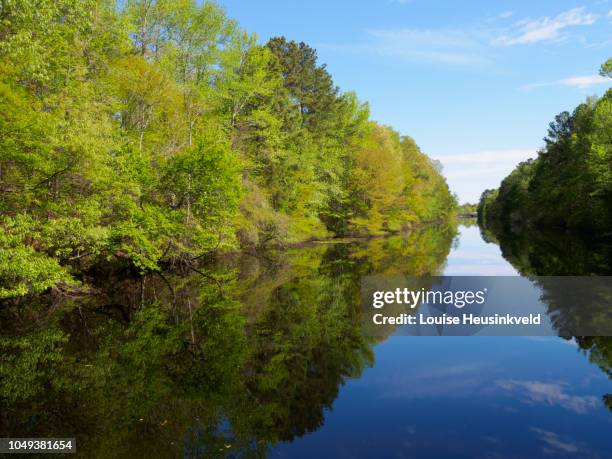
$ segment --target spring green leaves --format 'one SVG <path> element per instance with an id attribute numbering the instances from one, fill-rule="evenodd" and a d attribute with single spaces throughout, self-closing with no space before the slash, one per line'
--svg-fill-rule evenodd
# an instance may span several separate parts
<path id="1" fill-rule="evenodd" d="M 456 204 L 439 172 L 413 141 L 369 120 L 369 109 L 352 93 L 342 93 L 312 47 L 277 36 L 263 46 L 212 2 L 135 0 L 116 3 L 109 0 L 11 1 L 3 1 L 0 28 L 0 203 L 3 262 L 3 298 L 39 293 L 103 264 L 119 265 L 136 272 L 161 271 L 166 265 L 188 264 L 208 253 L 346 235 L 384 234 L 408 228 L 419 222 L 447 219 Z"/>

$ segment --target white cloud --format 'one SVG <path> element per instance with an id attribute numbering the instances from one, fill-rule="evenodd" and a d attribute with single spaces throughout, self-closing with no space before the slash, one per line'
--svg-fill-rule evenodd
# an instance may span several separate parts
<path id="1" fill-rule="evenodd" d="M 553 432 L 538 428 L 532 427 L 531 430 L 537 434 L 546 446 L 543 452 L 549 455 L 554 455 L 557 453 L 561 453 L 565 454 L 578 452 L 580 449 L 576 444 L 562 440 L 559 435 Z"/>
<path id="2" fill-rule="evenodd" d="M 508 46 L 522 44 L 528 44 L 545 41 L 558 41 L 567 38 L 563 31 L 569 27 L 591 25 L 596 21 L 597 15 L 586 12 L 584 8 L 580 7 L 563 12 L 552 18 L 548 16 L 536 19 L 526 19 L 516 22 L 509 33 L 499 36 L 491 44 L 503 46 Z"/>
<path id="3" fill-rule="evenodd" d="M 568 37 L 566 28 L 594 24 L 598 16 L 588 12 L 582 7 L 563 12 L 552 18 L 548 16 L 536 19 L 523 19 L 506 28 L 494 23 L 515 16 L 513 11 L 504 11 L 493 17 L 485 18 L 469 27 L 428 29 L 412 28 L 372 29 L 366 30 L 369 40 L 363 43 L 333 44 L 318 43 L 317 47 L 340 52 L 347 52 L 356 54 L 369 53 L 417 62 L 438 63 L 447 65 L 482 66 L 493 61 L 495 55 L 492 46 L 506 46 L 547 41 L 560 41 Z M 413 0 L 388 0 L 394 3 L 406 3 Z"/>
<path id="4" fill-rule="evenodd" d="M 572 87 L 580 89 L 587 89 L 593 86 L 601 84 L 611 84 L 611 79 L 597 75 L 585 75 L 583 76 L 573 76 L 551 82 L 543 82 L 528 84 L 521 87 L 524 90 L 530 90 L 550 86 L 563 86 Z"/>
<path id="5" fill-rule="evenodd" d="M 535 149 L 517 149 L 495 150 L 440 156 L 432 155 L 443 164 L 443 173 L 447 180 L 451 189 L 459 195 L 460 202 L 477 202 L 483 190 L 489 188 L 497 188 L 501 181 L 505 177 L 522 161 L 536 157 L 537 153 Z"/>
<path id="6" fill-rule="evenodd" d="M 584 414 L 599 405 L 600 401 L 598 397 L 587 395 L 571 395 L 566 393 L 563 385 L 555 383 L 547 383 L 539 381 L 519 380 L 499 380 L 496 384 L 503 389 L 509 391 L 517 391 L 526 403 L 539 403 L 554 406 L 559 406 L 579 414 Z"/>
<path id="7" fill-rule="evenodd" d="M 592 75 L 588 76 L 578 76 L 570 77 L 565 79 L 559 80 L 559 84 L 576 87 L 583 89 L 594 85 L 601 84 L 609 83 L 611 81 L 609 79 L 599 75 Z"/>

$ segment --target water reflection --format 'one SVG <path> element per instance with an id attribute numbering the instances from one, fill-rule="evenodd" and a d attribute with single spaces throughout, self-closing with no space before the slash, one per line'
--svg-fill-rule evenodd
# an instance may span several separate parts
<path id="1" fill-rule="evenodd" d="M 89 295 L 72 298 L 41 298 L 24 304 L 1 307 L 0 432 L 2 436 L 77 436 L 79 454 L 85 457 L 418 457 L 530 457 L 538 456 L 607 457 L 612 450 L 609 439 L 612 419 L 604 404 L 612 405 L 609 395 L 612 351 L 608 338 L 585 338 L 405 337 L 365 338 L 359 317 L 361 278 L 366 275 L 551 274 L 533 267 L 564 266 L 560 252 L 541 253 L 537 243 L 517 245 L 511 240 L 494 244 L 483 243 L 477 227 L 463 227 L 457 240 L 453 228 L 429 228 L 406 236 L 321 244 L 281 252 L 228 257 L 203 271 L 148 276 L 144 281 L 121 272 L 96 272 L 97 288 Z M 553 245 L 572 248 L 572 256 L 579 256 L 577 242 Z M 528 268 L 517 261 L 528 260 Z"/>
<path id="2" fill-rule="evenodd" d="M 346 379 L 359 377 L 373 362 L 373 341 L 362 334 L 358 315 L 360 278 L 369 273 L 439 274 L 456 233 L 449 228 L 429 228 L 406 236 L 317 245 L 283 252 L 228 257 L 210 270 L 137 279 L 121 272 L 95 272 L 96 287 L 92 294 L 73 298 L 40 298 L 21 305 L 6 305 L 0 311 L 2 365 L 0 369 L 0 433 L 4 436 L 77 436 L 80 453 L 91 457 L 141 457 L 173 457 L 266 456 L 277 442 L 288 442 L 320 429 Z"/>
<path id="3" fill-rule="evenodd" d="M 501 228 L 493 227 L 481 227 L 482 237 L 485 241 L 495 243 L 500 247 L 502 255 L 522 276 L 583 276 L 594 275 L 605 276 L 612 275 L 612 243 L 608 240 L 599 240 L 573 233 L 533 228 L 526 228 L 505 226 Z"/>
<path id="4" fill-rule="evenodd" d="M 610 447 L 609 433 L 612 426 L 612 417 L 602 405 L 599 394 L 611 386 L 606 377 L 565 341 L 557 338 L 535 341 L 531 338 L 495 337 L 393 337 L 376 347 L 376 366 L 365 370 L 361 378 L 349 381 L 336 400 L 332 411 L 327 414 L 325 427 L 311 435 L 278 446 L 273 457 L 302 458 L 319 457 L 322 450 L 326 457 L 462 457 L 543 457 L 554 451 L 553 457 L 609 457 Z M 561 386 L 562 394 L 551 402 L 547 397 L 533 398 L 525 387 L 517 384 L 509 390 L 503 384 L 509 382 L 539 384 L 543 387 Z M 578 413 L 559 403 L 564 397 L 597 401 Z M 575 445 L 578 450 L 574 454 L 551 448 L 552 437 L 542 432 L 551 432 L 560 443 Z"/>
<path id="5" fill-rule="evenodd" d="M 535 276 L 612 276 L 612 243 L 608 240 L 600 240 L 565 232 L 505 226 L 505 227 L 481 228 L 483 240 L 499 245 L 503 257 L 523 276 L 531 278 Z M 612 337 L 594 337 L 572 336 L 571 330 L 595 327 L 603 323 L 612 324 L 612 291 L 607 280 L 593 279 L 592 288 L 578 298 L 559 281 L 540 277 L 537 282 L 544 292 L 542 299 L 548 306 L 548 312 L 558 330 L 577 343 L 580 348 L 587 354 L 590 361 L 598 365 L 607 376 L 612 378 Z M 603 398 L 605 404 L 612 410 L 612 394 L 607 393 Z"/>
<path id="6" fill-rule="evenodd" d="M 597 397 L 589 395 L 572 395 L 567 393 L 564 385 L 557 383 L 551 383 L 539 381 L 521 380 L 516 380 L 510 379 L 497 381 L 497 384 L 503 389 L 510 392 L 515 392 L 521 395 L 525 403 L 538 404 L 543 404 L 553 406 L 559 406 L 578 414 L 585 414 L 599 406 L 599 401 Z"/>

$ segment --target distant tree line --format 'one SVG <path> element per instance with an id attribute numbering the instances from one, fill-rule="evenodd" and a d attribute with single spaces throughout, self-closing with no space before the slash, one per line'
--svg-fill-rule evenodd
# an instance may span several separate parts
<path id="1" fill-rule="evenodd" d="M 474 203 L 475 204 L 469 203 L 466 203 L 459 205 L 457 210 L 459 216 L 475 216 L 477 213 L 478 204 Z"/>
<path id="2" fill-rule="evenodd" d="M 532 225 L 568 229 L 603 236 L 612 236 L 612 88 L 601 98 L 589 98 L 571 113 L 565 112 L 558 115 L 549 127 L 544 146 L 539 152 L 537 158 L 520 163 L 502 182 L 498 189 L 484 190 L 478 206 L 478 214 L 481 224 L 490 226 L 495 224 Z M 601 76 L 612 77 L 612 58 L 601 66 Z"/>

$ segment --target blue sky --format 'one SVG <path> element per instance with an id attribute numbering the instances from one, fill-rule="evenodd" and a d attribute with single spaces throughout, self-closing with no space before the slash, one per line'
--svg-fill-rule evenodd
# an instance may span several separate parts
<path id="1" fill-rule="evenodd" d="M 541 145 L 549 122 L 561 111 L 572 109 L 590 95 L 601 95 L 612 84 L 597 75 L 599 65 L 612 55 L 612 0 L 580 2 L 562 0 L 514 1 L 346 0 L 218 0 L 229 15 L 264 42 L 271 36 L 283 35 L 292 40 L 303 41 L 317 49 L 320 61 L 326 65 L 341 90 L 355 90 L 361 99 L 370 102 L 372 118 L 413 137 L 427 154 L 442 161 L 450 185 L 463 201 L 476 201 L 483 189 L 498 186 L 499 182 L 520 161 L 532 156 Z"/>

